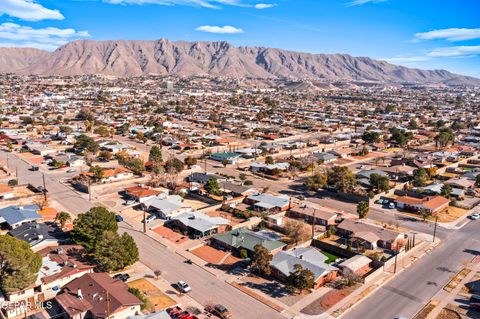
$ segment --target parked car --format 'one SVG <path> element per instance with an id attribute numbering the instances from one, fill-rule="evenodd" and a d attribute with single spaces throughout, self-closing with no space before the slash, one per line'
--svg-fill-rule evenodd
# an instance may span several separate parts
<path id="1" fill-rule="evenodd" d="M 150 215 L 146 217 L 145 220 L 146 223 L 149 223 L 153 221 L 157 218 L 156 215 Z"/>
<path id="2" fill-rule="evenodd" d="M 477 220 L 480 219 L 480 215 L 479 213 L 476 213 L 472 214 L 468 217 L 473 220 Z"/>
<path id="3" fill-rule="evenodd" d="M 122 222 L 124 220 L 122 216 L 120 215 L 115 215 L 116 222 Z"/>
<path id="4" fill-rule="evenodd" d="M 396 208 L 395 207 L 395 203 L 393 202 L 389 202 L 387 206 L 387 208 L 392 209 Z"/>
<path id="5" fill-rule="evenodd" d="M 136 202 L 135 200 L 128 200 L 123 204 L 126 206 L 134 205 Z"/>
<path id="6" fill-rule="evenodd" d="M 121 273 L 114 275 L 113 278 L 116 279 L 120 280 L 124 282 L 125 282 L 131 277 L 128 274 L 124 273 Z"/>
<path id="7" fill-rule="evenodd" d="M 178 289 L 182 292 L 185 293 L 189 292 L 190 290 L 191 292 L 191 288 L 186 282 L 182 281 L 178 281 L 177 284 Z"/>
<path id="8" fill-rule="evenodd" d="M 37 166 L 32 165 L 30 169 L 32 171 L 38 171 L 39 169 L 39 167 Z"/>
<path id="9" fill-rule="evenodd" d="M 77 171 L 74 169 L 69 169 L 65 172 L 68 173 L 73 173 Z"/>
<path id="10" fill-rule="evenodd" d="M 232 315 L 230 311 L 225 307 L 223 305 L 217 304 L 215 305 L 206 307 L 206 310 L 211 313 L 217 316 L 222 319 L 227 319 L 231 317 L 232 317 Z"/>

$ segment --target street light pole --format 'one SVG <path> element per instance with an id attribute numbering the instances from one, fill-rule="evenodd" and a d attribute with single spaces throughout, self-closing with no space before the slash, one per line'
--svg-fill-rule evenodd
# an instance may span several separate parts
<path id="1" fill-rule="evenodd" d="M 434 232 L 433 235 L 433 241 L 434 243 L 436 238 L 436 234 L 438 219 L 438 213 L 435 218 Z"/>

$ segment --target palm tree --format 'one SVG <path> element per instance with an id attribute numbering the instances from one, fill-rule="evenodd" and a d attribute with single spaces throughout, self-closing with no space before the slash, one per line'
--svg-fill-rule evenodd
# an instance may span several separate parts
<path id="1" fill-rule="evenodd" d="M 59 223 L 60 223 L 61 227 L 64 228 L 67 222 L 71 220 L 71 217 L 67 212 L 63 211 L 59 213 L 55 216 L 55 221 Z"/>

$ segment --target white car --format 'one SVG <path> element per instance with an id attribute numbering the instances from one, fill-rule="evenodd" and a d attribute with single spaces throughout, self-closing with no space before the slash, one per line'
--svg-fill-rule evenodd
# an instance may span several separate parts
<path id="1" fill-rule="evenodd" d="M 477 220 L 480 219 L 480 215 L 479 213 L 475 213 L 469 216 L 469 218 L 473 220 Z"/>
<path id="2" fill-rule="evenodd" d="M 182 293 L 186 293 L 190 291 L 191 291 L 191 287 L 185 282 L 183 281 L 179 281 L 178 280 L 177 285 L 180 291 L 184 292 Z"/>
<path id="3" fill-rule="evenodd" d="M 145 220 L 146 223 L 149 223 L 155 220 L 156 219 L 156 215 L 150 215 L 146 217 Z"/>

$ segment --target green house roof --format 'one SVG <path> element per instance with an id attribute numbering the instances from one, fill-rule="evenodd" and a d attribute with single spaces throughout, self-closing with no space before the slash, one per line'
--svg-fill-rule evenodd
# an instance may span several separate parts
<path id="1" fill-rule="evenodd" d="M 282 242 L 275 240 L 269 239 L 262 235 L 249 230 L 248 229 L 240 228 L 224 233 L 213 236 L 215 240 L 222 242 L 237 249 L 244 248 L 250 251 L 254 251 L 254 247 L 258 244 L 260 244 L 268 250 L 270 251 L 286 246 L 286 244 Z"/>

